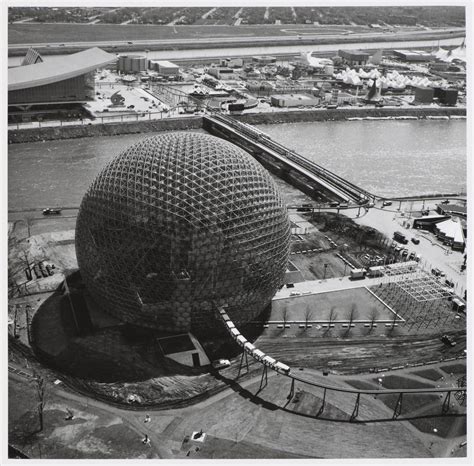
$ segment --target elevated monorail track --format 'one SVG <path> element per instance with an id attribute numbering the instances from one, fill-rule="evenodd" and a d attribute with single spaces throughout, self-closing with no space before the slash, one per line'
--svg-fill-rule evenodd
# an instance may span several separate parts
<path id="1" fill-rule="evenodd" d="M 442 414 L 446 414 L 449 412 L 452 393 L 457 398 L 461 396 L 465 398 L 467 389 L 465 386 L 459 387 L 400 388 L 394 389 L 361 389 L 341 387 L 309 380 L 293 374 L 289 366 L 273 358 L 257 348 L 242 335 L 228 315 L 225 306 L 217 308 L 217 314 L 230 336 L 243 350 L 239 370 L 239 376 L 244 362 L 248 370 L 248 356 L 252 357 L 257 363 L 261 364 L 263 369 L 259 391 L 263 389 L 267 383 L 267 373 L 268 369 L 272 370 L 282 375 L 291 379 L 291 386 L 288 398 L 290 402 L 295 394 L 295 389 L 296 383 L 304 384 L 318 388 L 323 390 L 322 404 L 319 411 L 318 415 L 322 414 L 325 407 L 326 397 L 328 392 L 336 392 L 350 394 L 356 396 L 354 409 L 349 420 L 353 421 L 358 417 L 361 398 L 362 395 L 374 395 L 379 396 L 396 394 L 398 397 L 393 412 L 393 419 L 398 418 L 402 412 L 404 395 L 435 394 L 441 395 L 440 402 L 442 399 Z"/>

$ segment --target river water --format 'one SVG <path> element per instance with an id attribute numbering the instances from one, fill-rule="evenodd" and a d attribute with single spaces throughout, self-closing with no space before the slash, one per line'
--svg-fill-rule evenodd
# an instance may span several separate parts
<path id="1" fill-rule="evenodd" d="M 466 122 L 461 120 L 441 121 L 426 120 L 410 121 L 399 121 L 363 120 L 361 121 L 341 121 L 262 125 L 257 127 L 278 142 L 356 184 L 372 193 L 388 197 L 435 193 L 454 193 L 466 191 Z"/>
<path id="2" fill-rule="evenodd" d="M 466 190 L 466 121 L 355 121 L 335 122 L 322 122 L 268 125 L 258 127 L 276 140 L 368 190 L 377 194 L 386 196 L 441 192 L 457 192 Z M 16 210 L 49 206 L 78 206 L 86 190 L 97 174 L 114 156 L 141 138 L 150 136 L 154 133 L 75 139 L 10 145 L 8 150 L 9 210 Z"/>

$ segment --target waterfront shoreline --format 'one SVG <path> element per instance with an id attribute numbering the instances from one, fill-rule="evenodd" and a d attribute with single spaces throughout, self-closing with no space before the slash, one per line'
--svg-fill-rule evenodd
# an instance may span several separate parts
<path id="1" fill-rule="evenodd" d="M 466 108 L 462 107 L 430 108 L 418 108 L 414 107 L 400 108 L 350 108 L 324 109 L 252 113 L 248 113 L 234 116 L 237 120 L 249 124 L 272 124 L 327 121 L 373 120 L 378 119 L 384 120 L 439 119 L 446 120 L 466 117 Z M 165 131 L 185 130 L 202 128 L 203 122 L 202 115 L 197 117 L 179 118 L 143 121 L 98 124 L 45 127 L 41 128 L 13 129 L 8 129 L 8 144 L 13 144 L 66 139 L 72 139 L 88 137 L 108 136 Z"/>

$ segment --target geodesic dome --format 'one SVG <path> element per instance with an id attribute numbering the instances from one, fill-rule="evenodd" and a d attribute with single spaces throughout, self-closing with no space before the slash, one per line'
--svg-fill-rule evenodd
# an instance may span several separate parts
<path id="1" fill-rule="evenodd" d="M 290 227 L 287 212 L 275 183 L 267 171 L 247 153 L 229 142 L 209 135 L 191 132 L 175 132 L 147 138 L 131 146 L 110 162 L 95 179 L 82 200 L 76 225 L 76 252 L 82 278 L 89 293 L 103 309 L 121 320 L 170 332 L 197 331 L 214 326 L 216 305 L 227 304 L 229 315 L 237 322 L 246 322 L 258 315 L 269 303 L 278 287 L 283 283 L 289 252 Z"/>

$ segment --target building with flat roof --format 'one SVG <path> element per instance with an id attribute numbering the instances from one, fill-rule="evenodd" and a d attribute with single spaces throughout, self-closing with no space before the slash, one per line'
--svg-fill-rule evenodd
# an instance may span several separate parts
<path id="1" fill-rule="evenodd" d="M 149 69 L 156 71 L 160 74 L 168 76 L 173 75 L 178 75 L 180 70 L 179 66 L 169 61 L 163 60 L 149 60 Z"/>
<path id="2" fill-rule="evenodd" d="M 432 60 L 433 56 L 429 53 L 424 51 L 408 50 L 394 50 L 393 54 L 397 56 L 397 57 L 409 62 L 426 62 Z"/>
<path id="3" fill-rule="evenodd" d="M 48 61 L 10 68 L 8 70 L 8 107 L 15 107 L 25 110 L 35 105 L 53 105 L 71 103 L 82 103 L 95 99 L 94 70 L 115 62 L 116 57 L 98 48 L 93 48 L 84 51 L 69 55 L 63 58 L 60 63 L 56 61 Z"/>
<path id="4" fill-rule="evenodd" d="M 439 214 L 442 215 L 450 215 L 457 216 L 465 218 L 467 218 L 467 206 L 465 205 L 453 204 L 438 204 L 436 209 Z"/>
<path id="5" fill-rule="evenodd" d="M 358 50 L 338 50 L 338 54 L 342 59 L 343 63 L 353 66 L 362 66 L 367 64 L 370 58 L 370 54 L 366 52 Z"/>
<path id="6" fill-rule="evenodd" d="M 459 250 L 463 251 L 465 246 L 465 241 L 463 229 L 461 222 L 451 218 L 443 221 L 436 224 L 434 228 L 434 233 L 440 241 L 452 247 L 452 249 Z"/>
<path id="7" fill-rule="evenodd" d="M 288 107 L 311 106 L 319 105 L 320 99 L 311 95 L 302 93 L 300 94 L 276 94 L 271 96 L 271 105 L 279 107 Z"/>

